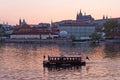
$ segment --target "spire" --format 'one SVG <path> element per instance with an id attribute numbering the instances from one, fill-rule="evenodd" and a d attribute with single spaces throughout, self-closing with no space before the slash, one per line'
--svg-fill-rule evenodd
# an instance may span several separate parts
<path id="1" fill-rule="evenodd" d="M 51 23 L 52 25 L 53 21 L 51 18 Z"/>
<path id="2" fill-rule="evenodd" d="M 103 14 L 103 20 L 105 20 L 105 16 Z"/>
<path id="3" fill-rule="evenodd" d="M 53 20 L 51 18 L 51 26 L 49 27 L 53 27 Z"/>
<path id="4" fill-rule="evenodd" d="M 78 12 L 77 11 L 76 20 L 78 20 L 79 16 Z"/>
<path id="5" fill-rule="evenodd" d="M 108 16 L 106 16 L 106 19 L 108 19 Z"/>
<path id="6" fill-rule="evenodd" d="M 24 18 L 22 24 L 23 25 L 27 24 Z"/>
<path id="7" fill-rule="evenodd" d="M 80 11 L 79 16 L 82 16 L 82 13 L 80 8 Z"/>
<path id="8" fill-rule="evenodd" d="M 21 19 L 20 17 L 19 21 L 19 25 L 21 25 L 22 24 Z"/>
<path id="9" fill-rule="evenodd" d="M 82 13 L 81 10 L 80 8 L 80 13 Z"/>

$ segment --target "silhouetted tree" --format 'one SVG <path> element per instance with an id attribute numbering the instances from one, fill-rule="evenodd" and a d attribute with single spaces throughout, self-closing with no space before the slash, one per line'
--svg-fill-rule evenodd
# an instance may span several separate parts
<path id="1" fill-rule="evenodd" d="M 0 36 L 4 35 L 5 33 L 5 31 L 1 23 L 0 26 Z"/>
<path id="2" fill-rule="evenodd" d="M 99 42 L 100 39 L 102 39 L 102 34 L 98 32 L 94 31 L 96 32 L 93 32 L 90 36 L 91 40 L 94 42 Z"/>
<path id="3" fill-rule="evenodd" d="M 105 22 L 104 25 L 104 31 L 106 35 L 107 38 L 113 38 L 117 36 L 118 28 L 120 25 L 119 24 L 117 20 L 109 20 Z M 120 29 L 120 28 L 119 28 L 119 29 Z"/>

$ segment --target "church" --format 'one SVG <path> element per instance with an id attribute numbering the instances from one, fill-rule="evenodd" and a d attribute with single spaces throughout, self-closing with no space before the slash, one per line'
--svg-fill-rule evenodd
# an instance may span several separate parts
<path id="1" fill-rule="evenodd" d="M 81 9 L 79 13 L 77 13 L 76 20 L 76 21 L 85 22 L 90 22 L 94 21 L 94 18 L 90 15 L 86 15 L 86 12 L 83 16 L 83 13 L 81 11 Z"/>
<path id="2" fill-rule="evenodd" d="M 81 12 L 77 13 L 76 20 L 65 20 L 53 23 L 59 28 L 60 32 L 63 31 L 65 31 L 67 33 L 67 37 L 65 37 L 69 39 L 74 38 L 73 40 L 88 40 L 91 38 L 89 36 L 95 31 L 96 25 L 92 22 L 94 22 L 94 17 L 93 19 L 91 15 L 87 15 L 82 13 L 80 9 L 80 11 Z"/>

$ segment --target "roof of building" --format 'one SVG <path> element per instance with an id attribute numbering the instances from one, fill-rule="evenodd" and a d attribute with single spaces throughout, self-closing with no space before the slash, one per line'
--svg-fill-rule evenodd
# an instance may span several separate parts
<path id="1" fill-rule="evenodd" d="M 120 17 L 116 18 L 112 18 L 104 19 L 98 19 L 94 21 L 103 21 L 109 20 L 113 19 L 111 20 L 116 19 L 120 19 Z"/>
<path id="2" fill-rule="evenodd" d="M 44 27 L 40 28 L 42 27 L 30 27 L 30 25 L 22 25 L 24 26 L 19 26 L 19 29 L 15 30 L 14 30 L 13 34 L 16 35 L 18 35 L 23 34 L 21 35 L 26 34 L 32 34 L 30 35 L 34 34 L 32 35 L 41 34 L 58 34 L 59 33 L 59 29 L 56 27 L 51 28 L 51 30 L 48 28 Z"/>
<path id="3" fill-rule="evenodd" d="M 95 25 L 91 22 L 86 22 L 82 21 L 84 22 L 80 21 L 75 21 L 77 20 L 70 22 L 65 22 L 59 25 L 62 26 L 92 26 Z"/>

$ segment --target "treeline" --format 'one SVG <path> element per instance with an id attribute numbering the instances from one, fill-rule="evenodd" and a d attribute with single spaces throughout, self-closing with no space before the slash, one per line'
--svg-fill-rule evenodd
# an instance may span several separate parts
<path id="1" fill-rule="evenodd" d="M 119 38 L 120 40 L 120 23 L 118 23 L 118 21 L 114 19 L 113 21 L 113 19 L 111 20 L 106 21 L 103 25 L 104 26 L 104 30 L 106 38 L 114 38 L 112 39 L 116 38 Z"/>

